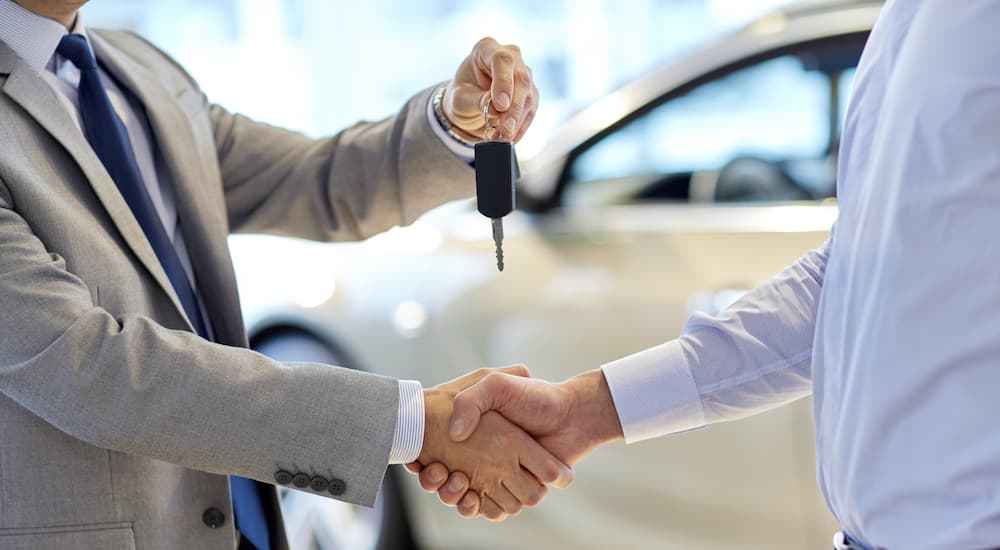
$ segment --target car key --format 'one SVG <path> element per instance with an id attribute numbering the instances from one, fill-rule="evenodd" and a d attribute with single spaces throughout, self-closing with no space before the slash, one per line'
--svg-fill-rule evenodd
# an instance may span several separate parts
<path id="1" fill-rule="evenodd" d="M 474 145 L 477 203 L 479 212 L 492 220 L 493 239 L 495 244 L 498 270 L 502 272 L 504 268 L 503 251 L 503 217 L 512 212 L 515 207 L 515 182 L 517 175 L 517 164 L 513 143 L 490 138 L 492 130 L 494 137 L 499 136 L 497 126 L 491 125 L 488 117 L 489 99 L 486 100 L 483 110 L 486 127 L 483 141 Z"/>

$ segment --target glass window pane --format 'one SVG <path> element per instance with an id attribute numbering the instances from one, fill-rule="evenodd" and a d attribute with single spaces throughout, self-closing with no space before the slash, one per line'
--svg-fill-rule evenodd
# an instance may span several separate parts
<path id="1" fill-rule="evenodd" d="M 667 102 L 610 135 L 579 156 L 571 167 L 569 202 L 587 193 L 585 183 L 610 180 L 653 181 L 671 176 L 719 170 L 737 159 L 751 158 L 760 162 L 758 168 L 766 170 L 765 165 L 811 160 L 825 160 L 829 138 L 830 83 L 822 72 L 806 70 L 796 56 L 783 56 L 734 72 L 696 88 L 690 92 Z M 677 197 L 677 192 L 669 192 L 660 196 Z M 802 193 L 791 193 L 788 198 L 795 198 Z"/>

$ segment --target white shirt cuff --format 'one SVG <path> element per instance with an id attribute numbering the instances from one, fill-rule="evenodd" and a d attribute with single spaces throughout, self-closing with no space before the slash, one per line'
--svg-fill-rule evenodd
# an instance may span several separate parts
<path id="1" fill-rule="evenodd" d="M 424 432 L 424 408 L 423 391 L 420 382 L 407 380 L 398 380 L 399 402 L 399 411 L 391 449 L 389 456 L 389 464 L 404 464 L 415 461 L 421 452 Z"/>
<path id="2" fill-rule="evenodd" d="M 652 438 L 703 427 L 705 420 L 699 393 L 680 342 L 676 340 L 637 353 L 602 366 L 623 430 L 626 443 L 632 443 Z"/>
<path id="3" fill-rule="evenodd" d="M 471 163 L 474 159 L 474 149 L 455 140 L 442 126 L 435 115 L 433 107 L 433 98 L 428 101 L 426 111 L 429 123 L 433 132 L 445 146 L 457 157 L 461 160 L 467 163 Z"/>

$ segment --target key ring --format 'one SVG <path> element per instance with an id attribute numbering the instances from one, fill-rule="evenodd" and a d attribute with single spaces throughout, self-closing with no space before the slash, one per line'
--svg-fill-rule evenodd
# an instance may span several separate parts
<path id="1" fill-rule="evenodd" d="M 481 100 L 482 106 L 482 111 L 485 123 L 484 136 L 484 141 L 490 141 L 494 140 L 490 136 L 491 129 L 494 133 L 494 139 L 499 133 L 497 125 L 491 125 L 489 117 L 489 107 L 492 99 L 491 95 L 488 91 Z"/>

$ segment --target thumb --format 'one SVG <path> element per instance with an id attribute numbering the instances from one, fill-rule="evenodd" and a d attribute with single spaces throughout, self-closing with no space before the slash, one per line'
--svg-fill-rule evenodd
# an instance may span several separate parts
<path id="1" fill-rule="evenodd" d="M 453 409 L 449 430 L 449 434 L 452 440 L 458 442 L 466 440 L 475 430 L 483 413 L 492 410 L 501 410 L 509 401 L 511 382 L 520 378 L 507 374 L 494 373 L 488 376 L 457 394 L 454 400 Z"/>
<path id="2" fill-rule="evenodd" d="M 531 378 L 531 374 L 528 368 L 524 365 L 518 364 L 519 365 L 514 365 L 497 368 L 496 367 L 495 371 L 516 376 L 527 378 Z"/>

